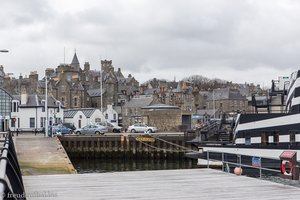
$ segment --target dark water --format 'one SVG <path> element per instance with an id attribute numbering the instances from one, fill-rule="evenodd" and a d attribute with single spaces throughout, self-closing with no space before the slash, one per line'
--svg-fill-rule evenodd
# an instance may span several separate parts
<path id="1" fill-rule="evenodd" d="M 72 162 L 78 173 L 99 173 L 110 172 L 129 171 L 152 170 L 157 170 L 180 169 L 185 169 L 198 168 L 197 164 L 197 160 L 184 158 L 183 159 L 173 160 L 157 160 L 151 159 L 147 160 L 119 159 L 71 159 Z"/>

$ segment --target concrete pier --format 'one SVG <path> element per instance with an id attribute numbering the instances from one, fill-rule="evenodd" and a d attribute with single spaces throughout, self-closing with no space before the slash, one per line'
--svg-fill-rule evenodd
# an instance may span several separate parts
<path id="1" fill-rule="evenodd" d="M 55 137 L 51 138 L 49 137 L 45 137 L 44 134 L 37 134 L 37 135 L 30 133 L 20 133 L 17 137 L 15 133 L 14 137 L 15 145 L 18 159 L 21 169 L 22 175 L 34 175 L 57 174 L 62 174 L 77 173 L 73 166 L 69 158 L 61 144 L 59 140 Z"/>

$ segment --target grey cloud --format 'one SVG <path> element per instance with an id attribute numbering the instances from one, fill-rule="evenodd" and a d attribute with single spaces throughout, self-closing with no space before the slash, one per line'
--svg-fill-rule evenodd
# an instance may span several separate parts
<path id="1" fill-rule="evenodd" d="M 71 60 L 75 48 L 77 49 L 80 62 L 89 61 L 94 68 L 99 68 L 99 59 L 112 59 L 115 67 L 120 67 L 127 73 L 136 74 L 148 80 L 150 75 L 163 76 L 167 79 L 171 79 L 175 76 L 179 79 L 190 75 L 227 76 L 211 78 L 229 79 L 243 76 L 249 72 L 247 70 L 255 69 L 257 74 L 261 71 L 267 71 L 273 69 L 275 78 L 281 69 L 296 69 L 299 62 L 300 39 L 299 38 L 300 30 L 298 26 L 300 19 L 299 9 L 300 4 L 296 1 L 265 0 L 267 1 L 251 0 L 242 1 L 238 0 L 191 0 L 187 1 L 179 0 L 155 0 L 135 1 L 131 0 L 101 1 L 85 2 L 89 7 L 82 5 L 82 9 L 61 11 L 62 7 L 53 5 L 45 0 L 19 1 L 14 0 L 10 1 L 3 1 L 2 7 L 5 11 L 0 16 L 9 16 L 7 20 L 0 22 L 0 36 L 6 40 L 0 45 L 4 48 L 11 48 L 15 52 L 27 51 L 22 55 L 18 53 L 19 59 L 27 62 L 25 63 L 8 60 L 9 56 L 0 55 L 5 65 L 21 66 L 25 64 L 31 67 L 36 66 L 54 67 L 62 61 L 62 49 L 66 46 L 68 53 L 67 61 Z M 44 56 L 32 61 L 31 56 L 40 51 L 44 52 Z M 244 79 L 249 80 L 254 77 L 245 76 Z M 67 1 L 75 5 L 78 1 Z M 65 3 L 61 6 L 69 5 Z"/>

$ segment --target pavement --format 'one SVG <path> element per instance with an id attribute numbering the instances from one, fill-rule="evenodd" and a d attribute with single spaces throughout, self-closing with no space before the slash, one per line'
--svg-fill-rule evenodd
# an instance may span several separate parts
<path id="1" fill-rule="evenodd" d="M 14 136 L 15 144 L 17 155 L 21 170 L 23 176 L 30 175 L 38 175 L 61 174 L 72 174 L 77 173 L 73 166 L 68 156 L 60 142 L 57 137 L 45 137 L 44 134 L 38 134 L 36 135 L 32 133 L 20 133 L 17 137 L 16 133 Z"/>

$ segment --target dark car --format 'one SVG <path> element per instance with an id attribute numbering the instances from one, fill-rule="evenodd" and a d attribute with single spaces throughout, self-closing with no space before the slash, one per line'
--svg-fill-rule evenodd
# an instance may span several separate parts
<path id="1" fill-rule="evenodd" d="M 76 128 L 73 123 L 62 123 L 62 125 L 66 127 L 71 129 L 72 131 L 76 130 Z"/>

